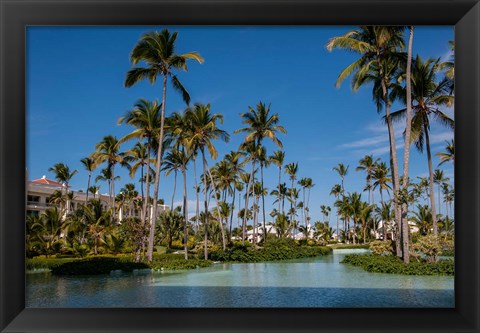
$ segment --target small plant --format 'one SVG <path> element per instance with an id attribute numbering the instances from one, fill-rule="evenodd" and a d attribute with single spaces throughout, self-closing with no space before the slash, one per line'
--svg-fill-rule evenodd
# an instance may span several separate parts
<path id="1" fill-rule="evenodd" d="M 389 255 L 393 254 L 392 242 L 390 241 L 375 241 L 371 243 L 370 242 L 369 248 L 375 256 L 376 255 Z"/>
<path id="2" fill-rule="evenodd" d="M 419 238 L 417 242 L 413 244 L 413 248 L 415 252 L 422 253 L 426 256 L 427 262 L 436 262 L 438 257 L 442 252 L 442 246 L 440 240 L 438 236 L 431 235 L 427 235 Z"/>

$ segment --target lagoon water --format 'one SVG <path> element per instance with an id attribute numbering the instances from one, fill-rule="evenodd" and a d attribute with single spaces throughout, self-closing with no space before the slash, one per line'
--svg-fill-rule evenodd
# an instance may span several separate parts
<path id="1" fill-rule="evenodd" d="M 48 273 L 39 273 L 27 274 L 26 285 L 26 306 L 32 308 L 56 307 L 61 308 L 128 307 L 324 307 L 426 307 L 437 308 L 454 307 L 454 278 L 442 276 L 408 276 L 365 272 L 363 269 L 339 263 L 347 253 L 360 253 L 366 251 L 360 249 L 350 250 L 334 250 L 332 254 L 317 258 L 265 263 L 235 264 L 215 264 L 211 267 L 179 272 L 162 272 L 136 271 L 132 273 L 113 272 L 109 275 L 85 277 L 58 277 Z"/>

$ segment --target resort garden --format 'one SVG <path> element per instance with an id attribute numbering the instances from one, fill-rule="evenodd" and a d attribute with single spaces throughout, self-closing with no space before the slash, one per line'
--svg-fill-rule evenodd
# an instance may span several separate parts
<path id="1" fill-rule="evenodd" d="M 49 197 L 50 207 L 39 215 L 27 215 L 26 243 L 27 269 L 50 268 L 54 274 L 100 274 L 119 269 L 127 271 L 146 268 L 166 270 L 206 267 L 217 261 L 234 262 L 259 262 L 312 257 L 329 254 L 335 248 L 369 248 L 372 254 L 346 256 L 344 263 L 359 266 L 370 272 L 454 275 L 454 261 L 443 257 L 454 255 L 454 181 L 445 176 L 441 166 L 454 163 L 454 141 L 446 142 L 444 151 L 436 153 L 441 159 L 441 164 L 434 165 L 430 139 L 431 124 L 435 122 L 453 131 L 455 122 L 444 110 L 454 105 L 453 58 L 446 61 L 439 58 L 423 59 L 412 52 L 415 27 L 382 27 L 362 26 L 324 42 L 328 51 L 354 53 L 358 58 L 338 74 L 337 87 L 350 78 L 353 91 L 371 88 L 373 112 L 377 111 L 388 131 L 389 155 L 385 160 L 368 153 L 353 166 L 338 161 L 331 165 L 331 176 L 339 182 L 327 190 L 335 203 L 331 205 L 310 201 L 311 191 L 316 185 L 315 174 L 301 176 L 302 164 L 290 159 L 282 143 L 288 135 L 289 127 L 267 99 L 245 106 L 240 118 L 242 127 L 230 133 L 223 128 L 224 117 L 214 102 L 205 104 L 195 101 L 181 81 L 189 66 L 201 66 L 204 60 L 199 52 L 177 53 L 176 44 L 180 35 L 167 29 L 145 33 L 130 52 L 131 69 L 125 75 L 124 85 L 127 89 L 146 80 L 158 89 L 158 98 L 154 100 L 141 98 L 133 102 L 128 112 L 115 115 L 118 124 L 129 129 L 129 134 L 118 138 L 107 133 L 81 162 L 85 169 L 73 170 L 64 162 L 55 163 L 49 170 L 65 188 Z M 70 188 L 72 177 L 85 177 L 86 201 L 74 211 L 66 210 L 75 194 Z M 425 176 L 412 177 L 409 173 L 409 159 L 413 148 L 424 154 Z M 217 145 L 228 142 L 232 136 L 242 136 L 242 143 L 223 156 L 219 156 Z M 345 181 L 351 173 L 364 173 L 364 188 L 348 188 Z M 171 197 L 159 198 L 163 177 L 174 178 Z M 182 112 L 169 112 L 169 101 L 172 95 L 180 96 L 186 105 Z M 118 169 L 127 169 L 132 181 L 117 190 Z M 95 196 L 106 183 L 109 199 L 106 204 Z M 403 147 L 398 147 L 394 133 L 400 129 L 403 134 Z M 277 181 L 266 184 L 265 173 L 276 173 Z M 138 211 L 136 216 L 119 217 L 119 211 Z M 321 219 L 312 220 L 312 210 L 319 210 Z M 187 178 L 193 175 L 194 188 L 187 187 Z M 192 217 L 188 205 L 193 200 L 195 212 Z M 182 204 L 174 206 L 176 196 L 182 196 Z"/>

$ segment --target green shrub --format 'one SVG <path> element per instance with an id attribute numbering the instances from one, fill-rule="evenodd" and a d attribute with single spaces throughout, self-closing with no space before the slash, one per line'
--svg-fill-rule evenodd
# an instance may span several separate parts
<path id="1" fill-rule="evenodd" d="M 151 268 L 157 270 L 177 270 L 194 269 L 200 267 L 208 267 L 212 265 L 212 261 L 207 261 L 200 259 L 196 257 L 189 256 L 189 259 L 185 260 L 184 258 L 184 254 L 161 254 L 153 257 L 153 261 L 149 264 Z"/>
<path id="2" fill-rule="evenodd" d="M 369 249 L 369 244 L 346 244 L 338 243 L 336 244 L 331 246 L 332 249 Z"/>
<path id="3" fill-rule="evenodd" d="M 376 255 L 388 255 L 393 254 L 393 242 L 391 241 L 375 241 L 371 243 L 370 242 L 369 248 L 375 256 Z"/>
<path id="4" fill-rule="evenodd" d="M 412 244 L 413 250 L 418 253 L 422 253 L 425 255 L 428 262 L 435 262 L 440 254 L 442 254 L 442 246 L 439 237 L 434 235 L 428 235 L 419 238 L 417 242 Z"/>
<path id="5" fill-rule="evenodd" d="M 257 262 L 272 261 L 301 258 L 312 257 L 329 254 L 332 250 L 328 247 L 314 246 L 301 246 L 291 239 L 273 239 L 263 244 L 263 248 L 253 250 L 251 246 L 238 244 L 234 244 L 224 252 L 220 250 L 210 252 L 208 257 L 212 260 L 217 261 L 244 262 Z"/>
<path id="6" fill-rule="evenodd" d="M 137 263 L 118 258 L 100 257 L 96 257 L 94 258 L 84 259 L 65 263 L 51 268 L 53 274 L 58 275 L 91 275 L 108 274 L 114 270 L 120 270 L 128 272 L 132 271 L 135 269 L 145 269 L 150 267 L 144 263 Z"/>
<path id="7" fill-rule="evenodd" d="M 360 255 L 358 254 L 353 254 L 349 255 L 346 255 L 342 262 L 342 263 L 360 267 L 369 272 L 410 275 L 443 275 L 454 276 L 454 260 L 443 260 L 436 262 L 428 262 L 424 260 L 417 262 L 411 262 L 408 264 L 404 264 L 400 258 L 396 256 L 381 256 L 369 254 Z"/>

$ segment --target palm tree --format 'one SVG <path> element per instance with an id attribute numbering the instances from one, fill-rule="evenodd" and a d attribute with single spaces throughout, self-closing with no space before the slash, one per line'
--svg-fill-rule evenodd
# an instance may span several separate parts
<path id="1" fill-rule="evenodd" d="M 444 79 L 437 84 L 436 78 L 440 70 L 440 60 L 429 59 L 424 62 L 418 55 L 412 65 L 412 108 L 414 112 L 412 119 L 412 132 L 411 141 L 415 143 L 416 148 L 422 153 L 425 145 L 427 152 L 427 158 L 429 170 L 430 182 L 430 201 L 432 213 L 434 233 L 436 235 L 438 230 L 437 223 L 435 201 L 433 187 L 433 170 L 430 143 L 430 117 L 436 120 L 441 124 L 452 129 L 454 128 L 454 121 L 437 107 L 442 106 L 448 107 L 453 105 L 454 97 L 448 93 L 448 80 Z M 405 116 L 407 110 L 403 109 L 392 113 L 392 119 L 398 120 Z"/>
<path id="2" fill-rule="evenodd" d="M 387 223 L 390 223 L 393 219 L 393 213 L 391 209 L 391 203 L 389 203 L 381 202 L 381 206 L 375 208 L 375 211 L 378 218 L 382 221 L 383 235 L 383 240 L 386 241 L 387 239 Z"/>
<path id="3" fill-rule="evenodd" d="M 302 185 L 303 192 L 304 212 L 303 210 L 304 218 L 304 222 L 306 226 L 309 222 L 309 207 L 310 191 L 313 186 L 315 186 L 315 184 L 313 184 L 313 180 L 311 178 L 307 177 L 308 178 L 302 178 L 298 183 L 301 187 Z M 308 194 L 306 199 L 305 195 L 305 190 L 308 189 Z"/>
<path id="4" fill-rule="evenodd" d="M 205 148 L 212 159 L 216 159 L 218 154 L 212 140 L 220 139 L 225 142 L 229 141 L 230 137 L 228 133 L 222 130 L 217 127 L 217 121 L 223 124 L 223 116 L 217 113 L 215 114 L 211 114 L 210 109 L 210 104 L 205 105 L 198 103 L 195 106 L 187 111 L 190 120 L 192 125 L 192 132 L 190 136 L 185 139 L 188 150 L 192 147 L 198 147 L 202 155 L 203 165 L 204 202 L 205 214 L 205 245 L 204 250 L 205 260 L 208 260 L 208 249 L 206 245 L 208 237 L 208 213 L 207 190 L 207 172 L 210 177 L 211 185 L 215 185 L 209 169 L 205 154 Z M 222 233 L 223 249 L 226 248 L 224 231 L 220 222 L 220 224 Z M 214 190 L 215 194 L 214 196 L 217 201 L 216 190 Z M 217 210 L 219 208 L 217 202 Z"/>
<path id="5" fill-rule="evenodd" d="M 140 179 L 141 195 L 143 199 L 145 197 L 144 186 L 145 180 L 146 182 L 145 168 L 149 168 L 150 174 L 154 171 L 153 170 L 150 165 L 156 161 L 152 158 L 148 159 L 148 145 L 141 142 L 137 142 L 132 148 L 127 151 L 125 151 L 125 155 L 124 159 L 129 163 L 131 163 L 131 168 L 129 174 L 130 178 L 135 178 L 134 177 L 140 167 Z M 150 182 L 150 179 L 147 180 Z"/>
<path id="6" fill-rule="evenodd" d="M 417 211 L 413 213 L 413 217 L 412 215 L 411 219 L 416 225 L 419 229 L 420 235 L 425 236 L 431 232 L 429 231 L 433 228 L 433 223 L 431 211 L 428 206 L 423 206 L 419 204 L 417 206 Z"/>
<path id="7" fill-rule="evenodd" d="M 342 192 L 342 188 L 340 184 L 335 184 L 332 188 L 330 192 L 330 195 L 334 195 L 334 197 L 335 197 L 337 201 L 339 197 Z M 337 213 L 336 222 L 336 229 L 337 237 L 339 234 L 339 226 L 338 219 L 338 215 Z"/>
<path id="8" fill-rule="evenodd" d="M 89 157 L 87 157 L 80 160 L 80 161 L 88 172 L 88 177 L 87 186 L 86 197 L 85 202 L 88 202 L 88 196 L 89 192 L 88 189 L 90 188 L 90 184 L 92 172 L 96 167 L 96 166 L 93 159 Z"/>
<path id="9" fill-rule="evenodd" d="M 441 192 L 441 188 L 443 184 L 449 181 L 449 178 L 444 176 L 444 172 L 442 170 L 436 169 L 434 172 L 433 179 L 433 181 L 436 185 L 437 183 L 438 197 L 438 202 L 439 214 L 441 214 L 441 207 L 440 202 Z M 435 224 L 434 226 L 434 232 L 435 236 L 437 234 L 435 231 Z"/>
<path id="10" fill-rule="evenodd" d="M 241 184 L 239 181 L 240 174 L 244 172 L 243 165 L 240 159 L 245 155 L 241 152 L 237 151 L 232 151 L 228 154 L 224 156 L 232 173 L 231 184 L 230 184 L 233 189 L 233 193 L 232 197 L 230 221 L 229 230 L 229 240 L 231 240 L 232 233 L 233 215 L 235 208 L 235 200 L 236 192 Z"/>
<path id="11" fill-rule="evenodd" d="M 438 164 L 440 165 L 446 162 L 450 162 L 448 161 L 454 162 L 455 151 L 454 144 L 454 139 L 453 139 L 449 142 L 450 141 L 445 141 L 446 143 L 446 148 L 445 146 L 446 151 L 437 153 L 436 155 L 440 157 L 441 162 Z"/>
<path id="12" fill-rule="evenodd" d="M 361 202 L 359 206 L 359 219 L 362 224 L 363 234 L 363 241 L 364 245 L 366 243 L 367 233 L 367 229 L 368 223 L 371 218 L 371 213 L 372 213 L 375 206 L 369 204 L 365 202 Z"/>
<path id="13" fill-rule="evenodd" d="M 342 163 L 340 163 L 332 169 L 335 171 L 337 171 L 341 178 L 341 193 L 343 197 L 345 195 L 344 184 L 344 179 L 345 177 L 348 173 L 349 166 L 348 165 L 346 166 Z"/>
<path id="14" fill-rule="evenodd" d="M 69 183 L 73 176 L 78 173 L 78 170 L 74 170 L 70 172 L 70 168 L 65 164 L 61 163 L 57 163 L 52 167 L 47 169 L 55 174 L 55 179 L 63 184 L 64 184 L 65 188 L 66 204 L 65 202 L 65 212 L 67 215 L 70 209 L 70 200 L 68 200 L 69 188 Z"/>
<path id="15" fill-rule="evenodd" d="M 143 35 L 133 49 L 130 55 L 131 64 L 136 65 L 140 62 L 144 61 L 147 67 L 136 67 L 128 71 L 125 81 L 125 86 L 130 87 L 139 82 L 145 79 L 149 80 L 151 84 L 154 84 L 158 76 L 163 76 L 163 86 L 161 110 L 160 130 L 158 136 L 158 147 L 155 178 L 153 202 L 157 202 L 158 198 L 159 182 L 162 154 L 162 145 L 164 138 L 164 131 L 165 111 L 167 91 L 167 81 L 169 78 L 174 89 L 181 93 L 183 99 L 188 105 L 190 101 L 190 97 L 187 91 L 174 73 L 174 70 L 182 70 L 187 71 L 187 60 L 194 60 L 203 64 L 203 58 L 196 52 L 190 52 L 179 55 L 175 54 L 175 44 L 178 32 L 170 33 L 167 28 L 159 32 L 149 32 Z M 152 218 L 147 255 L 150 262 L 152 261 L 155 224 L 157 209 L 157 205 L 155 204 L 152 211 Z"/>
<path id="16" fill-rule="evenodd" d="M 254 143 L 261 153 L 262 151 L 262 143 L 265 138 L 272 140 L 279 148 L 283 147 L 282 143 L 277 137 L 277 133 L 281 133 L 286 134 L 286 129 L 282 126 L 278 125 L 279 119 L 278 114 L 270 115 L 270 104 L 268 107 L 260 101 L 256 106 L 254 110 L 250 105 L 248 112 L 241 114 L 243 124 L 248 126 L 234 131 L 234 133 L 248 133 L 244 140 L 244 144 Z M 259 161 L 261 170 L 261 183 L 263 187 L 263 167 L 266 162 L 266 158 Z M 252 165 L 252 171 L 255 167 L 255 164 L 262 154 L 257 154 L 253 156 Z M 264 231 L 264 236 L 266 232 L 265 223 L 265 210 L 263 207 L 263 213 L 264 219 L 263 223 Z M 247 188 L 247 193 L 250 189 L 251 183 Z M 253 183 L 253 176 L 251 180 Z"/>
<path id="17" fill-rule="evenodd" d="M 376 163 L 380 160 L 378 158 L 374 160 L 372 155 L 366 155 L 359 161 L 359 165 L 355 168 L 355 171 L 365 171 L 366 173 L 366 184 L 367 184 L 366 188 L 368 189 L 369 193 L 369 203 L 372 204 L 374 203 L 373 193 L 371 190 L 371 181 L 372 177 L 375 167 Z M 372 200 L 370 202 L 370 196 Z"/>
<path id="18" fill-rule="evenodd" d="M 47 170 L 55 174 L 55 179 L 65 185 L 66 190 L 66 194 L 68 194 L 69 184 L 70 180 L 72 179 L 74 175 L 78 173 L 78 170 L 74 170 L 70 172 L 70 168 L 66 164 L 62 163 L 57 163 L 52 167 Z"/>
<path id="19" fill-rule="evenodd" d="M 110 175 L 110 187 L 109 191 L 110 195 L 110 208 L 114 208 L 114 203 L 115 189 L 114 185 L 115 177 L 114 168 L 117 163 L 128 168 L 130 168 L 128 164 L 124 159 L 125 154 L 120 152 L 119 151 L 120 143 L 115 136 L 108 135 L 103 138 L 96 146 L 96 150 L 91 156 L 94 160 L 97 165 L 107 161 L 107 169 L 109 169 Z"/>
<path id="20" fill-rule="evenodd" d="M 280 151 L 274 151 L 273 155 L 271 156 L 270 157 L 270 162 L 276 165 L 279 169 L 278 184 L 278 188 L 280 188 L 281 182 L 281 175 L 285 157 L 285 153 L 283 151 L 279 150 Z M 280 200 L 278 200 L 278 210 L 280 213 L 281 209 L 280 203 L 281 204 Z"/>
<path id="21" fill-rule="evenodd" d="M 297 177 L 298 167 L 298 162 L 296 163 L 290 163 L 285 166 L 285 172 L 290 176 L 291 184 L 291 188 L 289 189 L 290 205 L 290 222 L 292 223 L 294 219 L 293 218 L 294 209 L 293 208 L 294 203 L 293 196 L 295 195 L 294 188 L 295 181 Z"/>
<path id="22" fill-rule="evenodd" d="M 373 97 L 376 103 L 378 113 L 385 106 L 385 117 L 387 124 L 389 136 L 390 152 L 390 167 L 392 172 L 394 196 L 395 216 L 397 226 L 401 227 L 400 208 L 396 200 L 397 192 L 400 188 L 398 164 L 394 130 L 390 111 L 392 102 L 391 88 L 393 79 L 401 68 L 400 64 L 404 63 L 404 54 L 399 51 L 404 48 L 403 32 L 404 27 L 398 26 L 361 26 L 359 29 L 350 31 L 343 36 L 331 38 L 327 45 L 327 49 L 331 51 L 336 48 L 340 48 L 360 54 L 360 58 L 343 70 L 336 81 L 338 87 L 344 79 L 353 74 L 352 87 L 355 92 L 360 86 L 373 83 Z M 397 241 L 397 248 L 399 244 Z"/>
<path id="23" fill-rule="evenodd" d="M 382 207 L 384 206 L 383 191 L 384 190 L 388 192 L 391 188 L 389 184 L 389 183 L 393 182 L 389 176 L 389 169 L 384 161 L 376 164 L 375 170 L 372 176 L 374 181 L 373 186 L 373 190 L 374 190 L 378 187 L 380 192 Z M 384 240 L 386 240 L 385 235 L 386 237 L 386 231 L 385 222 L 383 222 L 384 224 L 383 229 L 384 227 Z"/>
<path id="24" fill-rule="evenodd" d="M 174 172 L 174 184 L 172 197 L 171 204 L 171 209 L 174 209 L 174 199 L 176 190 L 177 174 L 182 169 L 185 156 L 185 153 L 181 150 L 174 148 L 168 152 L 163 162 L 162 171 L 165 171 L 165 176 L 167 176 Z"/>
<path id="25" fill-rule="evenodd" d="M 132 132 L 128 134 L 119 140 L 120 143 L 133 139 L 146 140 L 146 161 L 141 163 L 141 183 L 145 182 L 145 194 L 144 196 L 142 184 L 142 197 L 144 197 L 141 218 L 141 225 L 144 226 L 148 217 L 150 198 L 150 182 L 151 169 L 150 165 L 153 159 L 151 157 L 153 148 L 158 146 L 157 138 L 160 125 L 160 106 L 156 100 L 152 102 L 145 99 L 139 99 L 135 104 L 133 109 L 129 110 L 126 115 L 118 119 L 117 123 L 120 124 L 124 123 L 135 128 Z M 142 155 L 142 147 L 134 148 L 126 152 L 127 160 L 131 160 L 132 155 Z M 130 177 L 134 173 L 138 167 L 138 163 L 135 163 L 131 169 Z M 143 166 L 146 165 L 146 172 L 145 177 Z M 140 253 L 138 251 L 136 257 L 138 261 Z M 156 220 L 152 218 L 152 221 Z"/>

